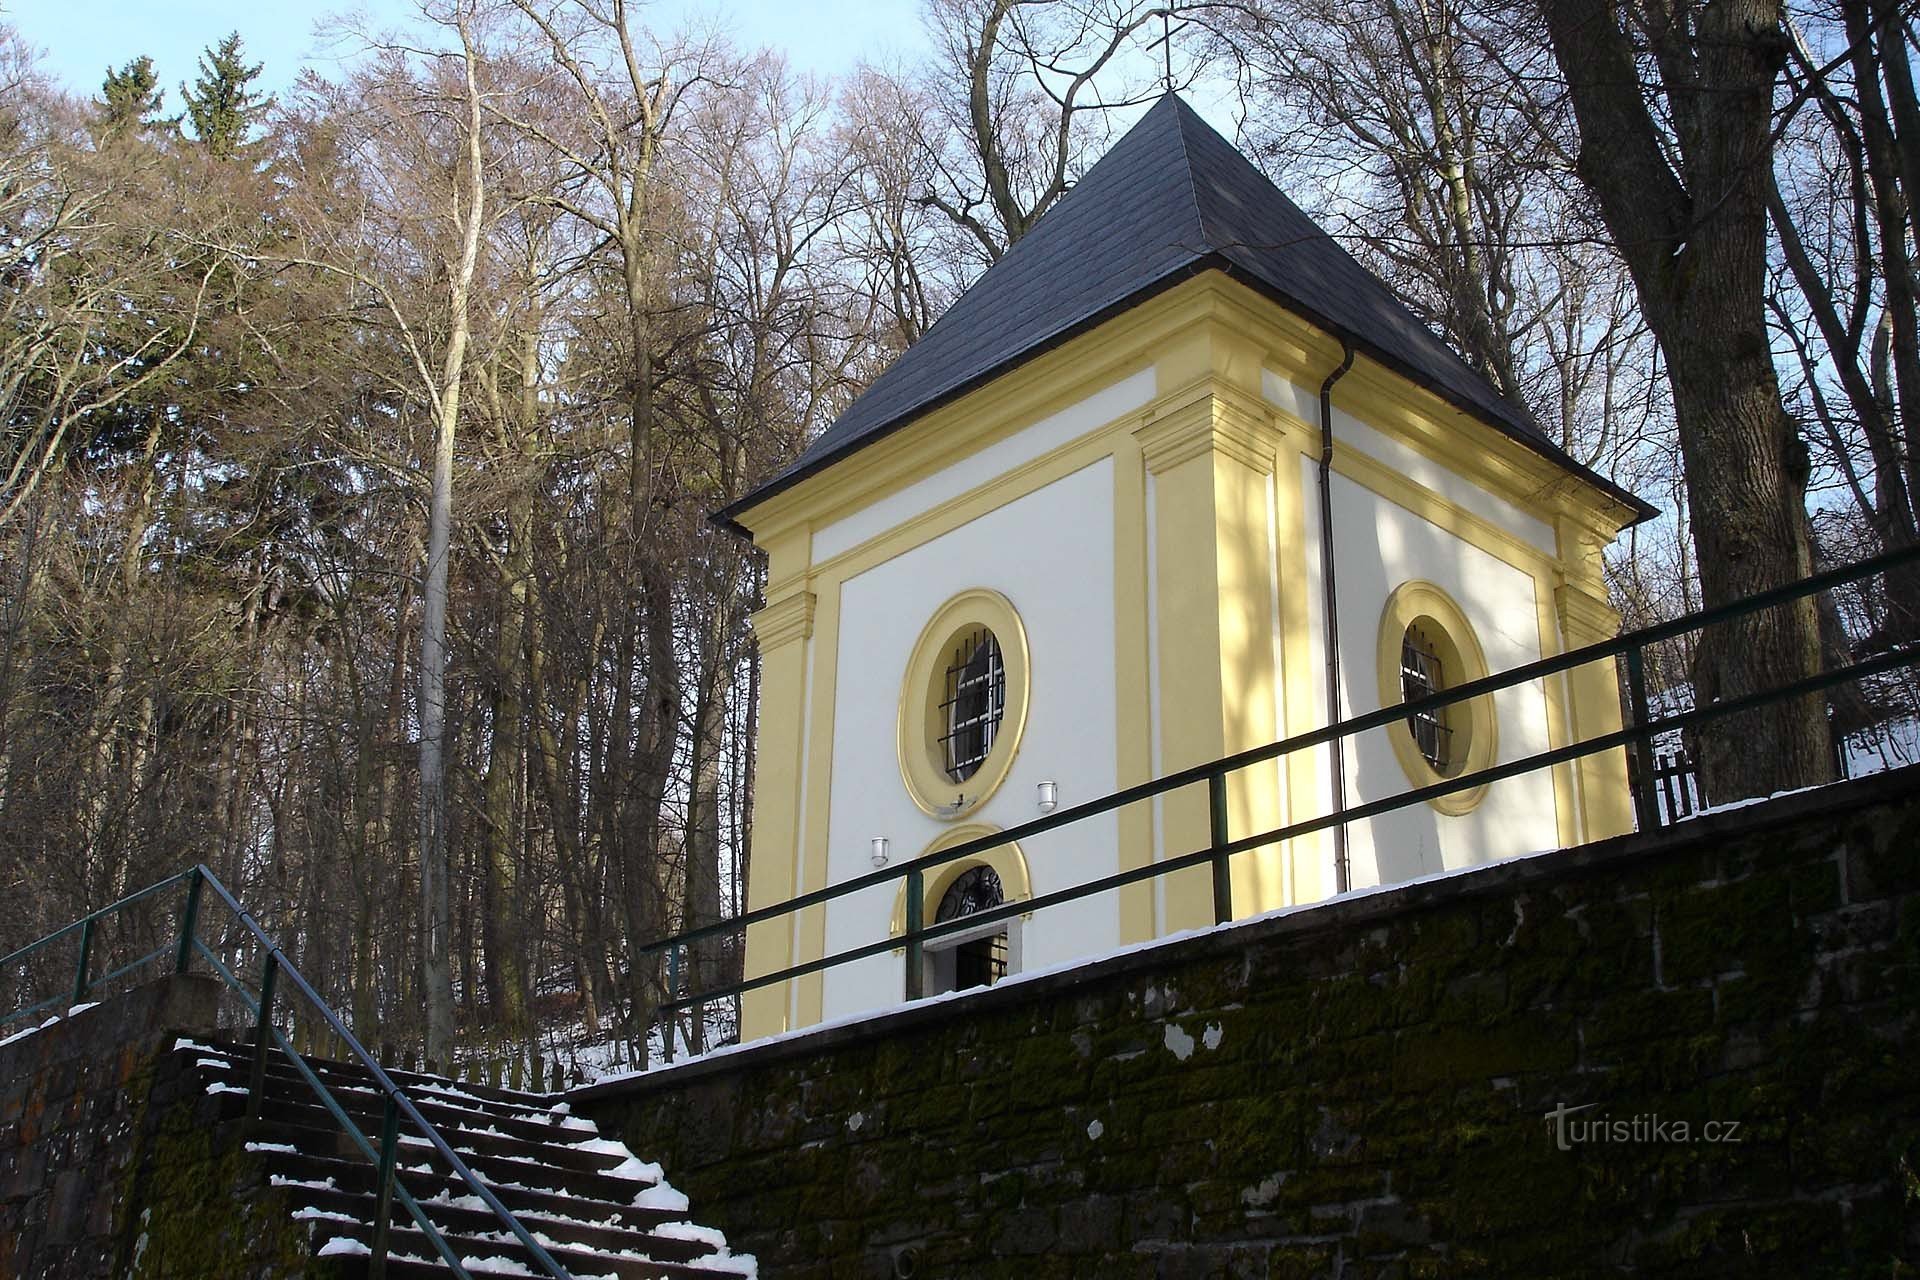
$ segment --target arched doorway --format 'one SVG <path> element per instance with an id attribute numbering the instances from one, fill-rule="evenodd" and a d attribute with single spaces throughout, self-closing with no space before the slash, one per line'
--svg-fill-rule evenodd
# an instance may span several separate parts
<path id="1" fill-rule="evenodd" d="M 933 867 L 924 876 L 923 920 L 930 926 L 943 925 L 1004 904 L 1025 902 L 1034 895 L 1026 857 L 1017 844 L 1008 842 L 986 849 L 971 857 Z M 987 985 L 1023 969 L 1022 929 L 1027 918 L 1024 914 L 967 927 L 923 944 L 922 992 L 929 995 Z M 999 829 L 985 824 L 964 824 L 946 831 L 921 852 L 924 856 L 999 833 Z M 906 883 L 903 879 L 897 889 L 891 917 L 891 931 L 896 938 L 904 934 L 906 914 Z"/>

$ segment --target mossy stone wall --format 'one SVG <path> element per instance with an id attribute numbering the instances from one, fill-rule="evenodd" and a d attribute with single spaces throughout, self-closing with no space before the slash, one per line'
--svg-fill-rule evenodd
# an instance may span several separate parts
<path id="1" fill-rule="evenodd" d="M 736 1248 L 759 1254 L 763 1276 L 1264 1277 L 1683 1275 L 1852 1276 L 1913 1274 L 1920 1254 L 1920 814 L 1912 770 L 1707 817 L 1673 832 L 1545 855 L 1274 917 L 1093 965 L 576 1092 L 576 1107 L 665 1169 Z"/>
<path id="2" fill-rule="evenodd" d="M 0 1276 L 13 1280 L 275 1280 L 312 1274 L 305 1224 L 293 1220 L 284 1196 L 267 1185 L 259 1157 L 245 1152 L 242 1125 L 220 1123 L 217 1099 L 208 1096 L 187 1055 L 172 1052 L 176 1036 L 212 1030 L 220 987 L 213 978 L 170 977 L 105 1002 L 0 1048 Z"/>

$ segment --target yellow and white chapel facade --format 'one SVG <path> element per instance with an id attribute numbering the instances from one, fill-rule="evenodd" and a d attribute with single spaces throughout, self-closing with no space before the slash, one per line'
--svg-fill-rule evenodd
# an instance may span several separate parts
<path id="1" fill-rule="evenodd" d="M 1619 625 L 1602 581 L 1602 550 L 1646 505 L 1577 464 L 1457 358 L 1185 104 L 1168 94 L 790 469 L 725 511 L 770 557 L 765 606 L 754 619 L 763 662 L 749 906 L 759 909 L 872 871 L 878 838 L 895 864 L 1181 769 L 1310 730 L 1355 715 L 1612 636 Z M 1631 830 L 1624 755 L 1613 751 L 1351 823 L 1340 849 L 1327 831 L 1236 856 L 1231 869 L 1236 916 Z M 1310 749 L 1234 776 L 1228 790 L 1230 829 L 1256 833 L 1353 805 L 1618 729 L 1621 717 L 1611 662 L 1348 739 L 1337 786 L 1329 749 Z M 924 920 L 1043 894 L 1208 846 L 1207 790 L 1191 786 L 927 874 Z M 1214 922 L 1207 871 L 1200 868 L 1049 908 L 927 953 L 933 991 L 1045 968 Z M 900 1002 L 905 964 L 898 949 L 747 993 L 743 1041 Z M 763 975 L 899 933 L 903 917 L 898 880 L 748 930 L 746 975 Z"/>

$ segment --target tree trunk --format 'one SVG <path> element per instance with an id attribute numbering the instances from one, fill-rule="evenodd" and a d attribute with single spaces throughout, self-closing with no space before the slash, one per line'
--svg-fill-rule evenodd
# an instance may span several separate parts
<path id="1" fill-rule="evenodd" d="M 702 629 L 691 741 L 691 786 L 688 797 L 684 928 L 693 929 L 718 922 L 721 916 L 719 804 L 726 698 L 731 679 L 728 646 L 727 596 L 710 601 L 710 613 Z M 689 970 L 691 989 L 696 991 L 717 985 L 723 972 L 724 939 L 718 937 L 692 945 Z M 697 1053 L 705 1048 L 705 1028 L 697 1018 L 692 1027 L 692 1048 Z"/>
<path id="2" fill-rule="evenodd" d="M 485 193 L 481 131 L 481 105 L 471 40 L 463 19 L 460 31 L 465 52 L 467 175 L 461 257 L 449 287 L 450 325 L 437 397 L 438 409 L 425 581 L 423 587 L 422 667 L 420 677 L 421 746 L 420 874 L 422 897 L 422 984 L 427 1016 L 426 1054 L 437 1062 L 450 1063 L 454 1038 L 454 1014 L 449 952 L 451 940 L 445 751 L 447 645 L 446 628 L 452 512 L 452 469 L 466 350 L 470 336 L 470 296 L 481 238 Z"/>
<path id="3" fill-rule="evenodd" d="M 507 547 L 500 566 L 499 617 L 495 631 L 491 681 L 491 732 L 487 765 L 483 781 L 483 828 L 490 909 L 483 926 L 488 990 L 496 1029 L 517 1044 L 528 1032 L 525 911 L 515 826 L 524 757 L 522 680 L 528 583 L 531 575 L 532 493 L 525 482 L 518 482 L 507 503 Z M 526 376 L 532 376 L 536 334 L 526 339 Z"/>
<path id="4" fill-rule="evenodd" d="M 664 935 L 667 918 L 663 898 L 666 863 L 661 814 L 678 738 L 681 683 L 673 642 L 672 581 L 650 556 L 642 563 L 640 623 L 646 656 L 644 682 L 637 704 L 638 739 L 630 763 L 627 820 L 626 914 L 630 995 L 637 1039 L 644 1055 L 644 1037 L 655 1007 L 655 993 L 661 989 L 660 956 L 642 956 L 641 946 Z"/>
<path id="5" fill-rule="evenodd" d="M 482 784 L 482 844 L 487 886 L 481 941 L 490 1018 L 495 1028 L 516 1040 L 525 1028 L 525 972 L 519 960 L 522 942 L 515 776 L 521 737 L 522 700 L 519 689 L 520 608 L 508 571 L 503 570 L 488 692 L 490 729 Z M 515 537 L 513 515 L 509 515 L 509 539 Z"/>
<path id="6" fill-rule="evenodd" d="M 1698 27 L 1658 26 L 1648 34 L 1673 131 L 1667 139 L 1651 114 L 1635 51 L 1608 0 L 1544 0 L 1554 54 L 1567 81 L 1582 143 L 1577 167 L 1633 277 L 1645 317 L 1668 362 L 1704 604 L 1712 607 L 1804 577 L 1812 568 L 1804 505 L 1807 454 L 1781 404 L 1766 324 L 1767 178 L 1771 161 L 1771 94 L 1787 49 L 1779 0 L 1734 0 L 1690 12 Z M 1820 783 L 1832 778 L 1823 698 L 1808 695 L 1714 722 L 1702 733 L 1702 771 L 1716 803 Z M 1776 687 L 1815 674 L 1820 664 L 1817 609 L 1811 599 L 1708 629 L 1695 656 L 1695 694 L 1699 705 Z M 1669 146 L 1678 151 L 1679 172 L 1668 164 Z"/>
<path id="7" fill-rule="evenodd" d="M 1703 603 L 1709 608 L 1805 577 L 1813 570 L 1804 514 L 1805 459 L 1781 406 L 1766 349 L 1740 351 L 1703 326 L 1663 343 L 1670 362 Z M 1831 779 L 1831 753 L 1823 696 L 1814 694 L 1712 722 L 1698 736 L 1707 791 L 1715 803 L 1791 789 Z M 1812 597 L 1706 629 L 1700 636 L 1692 674 L 1696 706 L 1776 688 L 1821 669 L 1817 603 Z M 1716 373 L 1722 379 L 1720 395 L 1708 390 Z"/>
<path id="8" fill-rule="evenodd" d="M 560 866 L 564 903 L 572 935 L 579 940 L 574 950 L 576 984 L 581 995 L 583 1020 L 590 1037 L 600 1034 L 599 995 L 607 987 L 605 939 L 597 924 L 599 914 L 581 901 L 591 890 L 588 859 L 584 849 L 579 787 L 569 781 L 578 775 L 562 773 L 562 763 L 574 761 L 572 731 L 576 731 L 588 697 L 588 681 L 584 672 L 575 679 L 571 704 L 562 707 L 561 722 L 571 728 L 565 748 L 554 733 L 546 710 L 553 702 L 547 688 L 545 630 L 537 610 L 530 616 L 528 662 L 533 704 L 533 737 L 539 779 L 549 812 Z M 597 622 L 590 651 L 597 653 L 604 625 Z"/>
<path id="9" fill-rule="evenodd" d="M 1898 21 L 1875 30 L 1875 14 L 1862 0 L 1849 0 L 1843 4 L 1855 75 L 1856 103 L 1881 260 L 1885 319 L 1889 332 L 1898 418 L 1909 440 L 1920 419 L 1920 314 L 1916 310 L 1913 263 L 1908 246 L 1911 195 L 1902 181 L 1902 156 L 1881 87 L 1882 59 L 1876 55 L 1876 43 L 1889 52 L 1904 41 L 1904 29 Z M 1889 551 L 1910 545 L 1911 511 L 1899 509 L 1909 502 L 1912 481 L 1920 480 L 1920 469 L 1901 476 L 1897 468 L 1876 469 L 1877 478 L 1884 487 L 1882 534 Z M 1920 565 L 1892 576 L 1887 594 L 1890 611 L 1889 624 L 1874 641 L 1883 644 L 1909 639 L 1920 626 L 1920 603 L 1911 594 L 1920 577 Z M 1908 467 L 1920 467 L 1909 451 Z"/>

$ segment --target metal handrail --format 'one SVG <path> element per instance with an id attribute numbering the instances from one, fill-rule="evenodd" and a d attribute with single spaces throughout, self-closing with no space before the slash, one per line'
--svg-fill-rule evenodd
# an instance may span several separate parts
<path id="1" fill-rule="evenodd" d="M 1232 920 L 1228 859 L 1234 854 L 1421 803 L 1445 795 L 1623 747 L 1634 747 L 1642 767 L 1632 787 L 1637 820 L 1644 830 L 1661 825 L 1650 785 L 1652 737 L 1920 662 L 1920 650 L 1902 648 L 1782 686 L 1665 717 L 1650 716 L 1643 667 L 1645 647 L 1920 561 L 1920 547 L 1911 547 L 1824 572 L 1729 603 L 1657 624 L 1202 764 L 1194 765 L 1009 828 L 918 856 L 905 866 L 877 870 L 649 943 L 641 954 L 668 953 L 668 998 L 656 1006 L 663 1024 L 663 1059 L 673 1060 L 673 1014 L 874 955 L 906 951 L 908 998 L 918 998 L 922 947 L 955 932 L 1207 864 L 1212 866 L 1216 923 Z M 1241 769 L 1590 664 L 1624 657 L 1634 722 L 1620 731 L 1589 739 L 1238 839 L 1228 839 L 1225 786 L 1227 776 Z M 1211 837 L 1209 847 L 929 927 L 919 917 L 925 874 L 933 869 L 1203 781 L 1208 783 Z M 692 943 L 745 930 L 863 890 L 905 879 L 908 921 L 898 935 L 729 984 L 680 995 L 681 952 Z"/>
<path id="2" fill-rule="evenodd" d="M 373 1077 L 387 1103 L 380 1160 L 385 1174 L 376 1196 L 397 1196 L 449 1265 L 463 1278 L 469 1275 L 411 1195 L 398 1182 L 393 1169 L 398 1146 L 397 1117 L 404 1116 L 480 1198 L 554 1280 L 572 1280 L 569 1272 L 557 1262 L 465 1163 L 297 969 L 212 872 L 203 865 L 193 869 L 209 885 L 259 943 L 268 948 L 263 970 L 263 988 L 259 1008 L 260 1022 L 323 1098 L 331 1101 L 331 1094 L 271 1024 L 271 997 L 275 976 L 285 976 Z M 256 1075 L 263 1073 L 267 1053 L 262 1040 L 256 1039 L 254 1069 Z M 258 1092 L 250 1092 L 250 1105 L 257 1106 Z M 191 933 L 193 921 L 188 920 L 182 933 Z M 375 1231 L 379 1233 L 383 1225 L 376 1216 Z M 347 1126 L 359 1138 L 357 1126 Z M 384 1258 L 384 1247 L 376 1255 Z"/>
<path id="3" fill-rule="evenodd" d="M 193 873 L 189 870 L 181 872 L 136 891 L 107 906 L 83 916 L 31 943 L 0 958 L 0 972 L 9 969 L 19 962 L 47 948 L 76 930 L 88 934 L 97 922 L 179 883 Z M 0 1017 L 0 1026 L 24 1015 L 21 1010 Z"/>
<path id="4" fill-rule="evenodd" d="M 408 1121 L 553 1280 L 573 1278 L 473 1171 L 299 971 L 297 967 L 210 869 L 201 863 L 91 913 L 0 959 L 0 972 L 79 930 L 80 954 L 71 1000 L 78 1005 L 89 990 L 171 954 L 173 973 L 188 973 L 193 955 L 200 955 L 257 1019 L 247 1090 L 249 1118 L 259 1119 L 270 1045 L 279 1047 L 360 1152 L 376 1165 L 375 1209 L 369 1271 L 375 1278 L 385 1274 L 393 1202 L 397 1200 L 458 1278 L 474 1279 L 419 1203 L 398 1179 L 400 1121 Z M 288 982 L 369 1074 L 383 1100 L 382 1129 L 378 1149 L 273 1021 L 275 995 L 281 982 Z M 99 979 L 89 979 L 90 942 L 97 922 L 183 881 L 188 885 L 177 939 Z M 258 996 L 197 936 L 203 888 L 210 888 L 264 951 Z M 0 1019 L 1 1024 L 65 999 L 57 997 Z"/>

